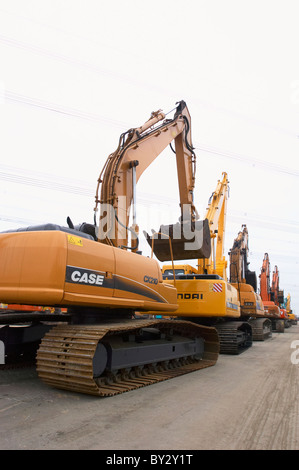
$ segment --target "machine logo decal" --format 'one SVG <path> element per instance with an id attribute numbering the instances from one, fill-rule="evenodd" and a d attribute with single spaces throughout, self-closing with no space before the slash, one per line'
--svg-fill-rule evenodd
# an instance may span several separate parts
<path id="1" fill-rule="evenodd" d="M 66 266 L 66 282 L 86 285 L 95 286 L 102 286 L 104 281 L 105 276 L 101 272 L 70 266 Z"/>
<path id="2" fill-rule="evenodd" d="M 203 294 L 192 292 L 194 293 L 178 293 L 177 296 L 178 299 L 191 300 L 198 300 L 203 299 Z"/>
<path id="3" fill-rule="evenodd" d="M 104 272 L 91 270 L 74 266 L 67 265 L 66 270 L 66 276 L 65 278 L 66 282 L 76 284 L 112 289 L 129 292 L 146 297 L 157 302 L 167 302 L 161 295 L 150 287 L 128 278 L 117 275 L 113 275 L 113 279 L 109 279 L 105 276 Z M 115 294 L 115 298 L 119 295 Z"/>
<path id="4" fill-rule="evenodd" d="M 144 282 L 152 284 L 158 284 L 158 279 L 156 278 L 154 278 L 150 276 L 145 275 L 144 278 Z"/>
<path id="5" fill-rule="evenodd" d="M 122 290 L 146 297 L 153 300 L 157 302 L 166 302 L 166 300 L 156 291 L 149 287 L 131 279 L 119 275 L 115 275 L 115 288 L 121 290 Z"/>

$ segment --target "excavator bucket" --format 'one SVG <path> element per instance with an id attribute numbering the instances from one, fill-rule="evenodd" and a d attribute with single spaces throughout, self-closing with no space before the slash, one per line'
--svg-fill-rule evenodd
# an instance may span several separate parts
<path id="1" fill-rule="evenodd" d="M 211 253 L 211 241 L 209 223 L 207 218 L 201 221 L 177 223 L 172 225 L 161 225 L 157 233 L 153 231 L 151 236 L 145 232 L 144 233 L 145 237 L 157 259 L 162 262 L 166 261 L 209 258 Z"/>

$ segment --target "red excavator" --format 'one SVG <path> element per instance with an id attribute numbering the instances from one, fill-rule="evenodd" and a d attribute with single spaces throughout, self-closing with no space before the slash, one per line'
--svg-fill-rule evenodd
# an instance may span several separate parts
<path id="1" fill-rule="evenodd" d="M 264 307 L 265 314 L 271 319 L 272 325 L 272 330 L 280 333 L 284 332 L 284 321 L 281 317 L 281 312 L 279 307 L 272 299 L 272 295 L 270 285 L 270 264 L 269 257 L 268 253 L 265 253 L 261 270 L 260 279 L 260 295 L 262 299 Z"/>
<path id="2" fill-rule="evenodd" d="M 275 304 L 276 305 L 280 308 L 281 319 L 283 320 L 285 328 L 289 328 L 291 325 L 286 309 L 284 307 L 284 291 L 280 290 L 279 283 L 279 271 L 277 265 L 275 265 L 274 270 L 272 274 L 272 280 L 271 297 Z"/>

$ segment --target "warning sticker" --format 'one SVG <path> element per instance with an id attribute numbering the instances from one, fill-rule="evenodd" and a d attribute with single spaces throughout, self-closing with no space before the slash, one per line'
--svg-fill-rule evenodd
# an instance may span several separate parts
<path id="1" fill-rule="evenodd" d="M 82 246 L 83 246 L 83 242 L 82 238 L 72 235 L 68 235 L 68 242 L 73 245 Z"/>
<path id="2" fill-rule="evenodd" d="M 209 286 L 209 291 L 212 292 L 222 292 L 222 284 L 220 283 L 210 283 Z"/>

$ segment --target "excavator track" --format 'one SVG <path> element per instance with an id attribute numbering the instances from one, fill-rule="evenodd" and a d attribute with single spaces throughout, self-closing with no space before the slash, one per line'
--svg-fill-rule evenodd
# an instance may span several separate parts
<path id="1" fill-rule="evenodd" d="M 253 341 L 263 341 L 268 339 L 272 337 L 272 325 L 271 321 L 267 318 L 253 318 L 249 320 L 249 322 L 252 328 L 252 335 Z"/>
<path id="2" fill-rule="evenodd" d="M 218 332 L 220 341 L 220 354 L 228 354 L 237 355 L 245 351 L 252 346 L 252 329 L 248 322 L 234 321 L 229 321 L 229 322 L 217 325 L 216 324 L 216 328 Z"/>
<path id="3" fill-rule="evenodd" d="M 126 320 L 118 323 L 108 323 L 96 325 L 58 325 L 45 335 L 37 352 L 37 371 L 41 380 L 51 386 L 61 389 L 103 397 L 112 396 L 172 378 L 214 365 L 217 361 L 219 352 L 219 338 L 215 328 L 201 326 L 188 322 L 177 320 Z M 145 364 L 130 368 L 125 368 L 114 371 L 105 369 L 99 376 L 95 378 L 95 359 L 97 348 L 103 344 L 112 342 L 125 335 L 134 335 L 142 328 L 157 329 L 162 332 L 171 330 L 187 338 L 203 338 L 204 346 L 204 351 L 200 360 L 192 356 L 183 358 Z"/>
<path id="4" fill-rule="evenodd" d="M 272 331 L 275 331 L 277 333 L 284 333 L 285 325 L 284 326 L 284 321 L 280 319 L 271 319 L 272 327 Z"/>

